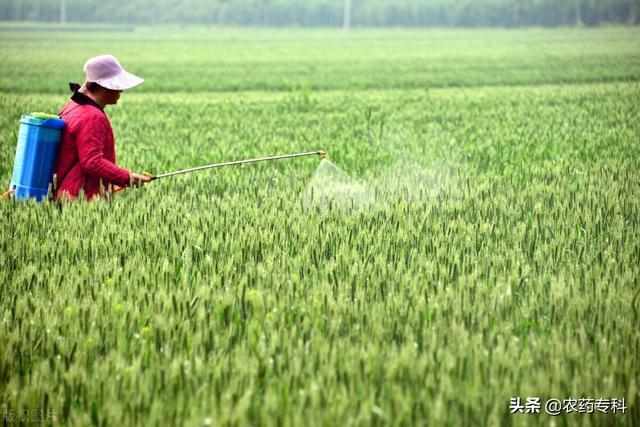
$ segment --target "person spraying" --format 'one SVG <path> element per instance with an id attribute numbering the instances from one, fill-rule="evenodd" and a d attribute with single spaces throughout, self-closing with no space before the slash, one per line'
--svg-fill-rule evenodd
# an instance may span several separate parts
<path id="1" fill-rule="evenodd" d="M 115 140 L 110 122 L 104 111 L 105 106 L 116 104 L 123 90 L 129 89 L 143 83 L 143 79 L 125 71 L 116 58 L 108 54 L 88 59 L 84 65 L 86 79 L 82 85 L 75 83 L 68 84 L 74 95 L 62 108 L 58 116 L 35 112 L 21 118 L 11 183 L 8 191 L 0 195 L 0 200 L 14 195 L 19 200 L 35 199 L 40 202 L 50 196 L 50 187 L 53 191 L 52 200 L 76 199 L 82 192 L 87 200 L 109 195 L 130 186 L 140 186 L 151 181 L 208 169 L 230 166 L 239 166 L 253 163 L 318 155 L 322 158 L 327 157 L 323 150 L 215 163 L 156 175 L 135 173 L 116 166 Z"/>
<path id="2" fill-rule="evenodd" d="M 150 181 L 150 177 L 121 168 L 116 165 L 115 140 L 110 122 L 104 111 L 106 105 L 116 105 L 122 92 L 140 84 L 145 80 L 126 71 L 115 57 L 110 55 L 102 55 L 87 60 L 83 68 L 86 79 L 82 85 L 70 82 L 69 86 L 73 93 L 70 100 L 64 105 L 59 114 L 65 124 L 62 134 L 54 173 L 57 184 L 54 189 L 54 200 L 76 199 L 82 190 L 87 201 L 103 194 L 107 195 L 117 187 L 138 186 Z"/>

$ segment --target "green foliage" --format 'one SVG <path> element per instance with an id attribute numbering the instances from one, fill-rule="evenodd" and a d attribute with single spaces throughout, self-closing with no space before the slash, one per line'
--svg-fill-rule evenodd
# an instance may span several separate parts
<path id="1" fill-rule="evenodd" d="M 90 57 L 106 52 L 116 55 L 127 69 L 144 77 L 145 81 L 135 92 L 269 91 L 294 90 L 302 96 L 309 91 L 371 89 L 425 89 L 432 87 L 582 83 L 640 80 L 640 29 L 625 28 L 553 30 L 532 29 L 528 30 L 355 30 L 348 34 L 331 30 L 286 30 L 188 28 L 184 30 L 169 27 L 160 29 L 141 28 L 133 32 L 104 32 L 87 34 L 82 32 L 52 32 L 48 33 L 0 30 L 0 56 L 2 63 L 0 91 L 67 94 L 69 81 L 83 81 L 82 64 Z M 171 57 L 171 63 L 158 53 Z"/>
<path id="2" fill-rule="evenodd" d="M 450 26 L 475 27 L 500 26 L 504 27 L 525 26 L 563 26 L 576 24 L 594 26 L 609 23 L 620 23 L 637 24 L 640 17 L 638 0 L 361 0 L 352 0 L 352 23 L 357 26 Z M 321 26 L 340 27 L 343 17 L 343 0 L 112 0 L 66 0 L 66 14 L 68 22 L 91 22 L 139 24 L 178 23 L 228 25 L 295 26 Z M 0 0 L 0 20 L 17 21 L 42 21 L 55 22 L 59 20 L 61 0 Z"/>
<path id="3" fill-rule="evenodd" d="M 182 71 L 202 59 L 191 47 L 200 40 L 191 33 L 168 50 L 164 42 L 131 42 L 121 50 L 124 65 L 150 78 L 141 88 L 124 93 L 118 106 L 107 108 L 115 131 L 120 166 L 158 173 L 211 162 L 317 149 L 327 150 L 330 160 L 371 190 L 375 202 L 365 210 L 305 209 L 300 200 L 318 165 L 318 159 L 307 158 L 208 171 L 154 182 L 141 189 L 121 192 L 109 202 L 54 204 L 0 200 L 3 229 L 0 250 L 0 402 L 10 408 L 51 408 L 65 425 L 101 425 L 547 425 L 553 420 L 543 415 L 509 415 L 510 396 L 626 398 L 631 413 L 589 415 L 590 424 L 633 425 L 638 416 L 640 231 L 640 86 L 630 64 L 639 61 L 636 30 L 580 31 L 583 39 L 602 37 L 601 50 L 586 50 L 573 31 L 477 32 L 438 32 L 445 43 L 475 46 L 455 55 L 475 58 L 455 66 L 447 55 L 433 56 L 425 67 L 448 69 L 453 88 L 426 88 L 412 81 L 431 72 L 395 67 L 394 62 L 424 65 L 406 45 L 423 43 L 434 33 L 410 32 L 387 40 L 387 52 L 397 45 L 397 56 L 370 70 L 360 64 L 390 32 L 369 33 L 349 42 L 351 50 L 336 58 L 315 52 L 317 32 L 280 32 L 259 32 L 240 49 L 228 49 L 215 82 Z M 42 61 L 2 62 L 0 68 L 24 94 L 12 93 L 4 79 L 0 101 L 0 181 L 9 183 L 19 115 L 33 111 L 56 111 L 66 99 L 46 77 L 66 74 L 74 61 L 65 56 L 51 63 L 36 36 L 2 38 L 3 48 L 43 54 Z M 284 76 L 294 76 L 300 64 L 314 62 L 322 74 L 289 92 L 250 92 L 259 76 L 253 54 L 267 45 L 260 62 Z M 490 67 L 491 61 L 467 68 L 477 58 L 507 58 L 513 44 L 541 47 L 539 39 L 552 40 L 575 59 L 563 78 L 553 71 L 563 60 L 532 53 L 532 62 Z M 88 40 L 67 34 L 56 41 L 56 48 L 74 58 L 78 69 L 88 52 L 127 35 L 94 35 Z M 549 72 L 544 85 L 515 85 L 539 73 L 542 57 Z M 579 413 L 557 419 L 559 425 L 585 420 Z M 279 48 L 294 37 L 300 45 L 290 53 Z M 622 47 L 628 49 L 623 66 L 616 62 Z M 226 69 L 247 71 L 240 81 Z M 362 90 L 346 90 L 345 78 Z M 214 86 L 238 92 L 206 92 Z M 174 92 L 181 85 L 195 92 Z"/>

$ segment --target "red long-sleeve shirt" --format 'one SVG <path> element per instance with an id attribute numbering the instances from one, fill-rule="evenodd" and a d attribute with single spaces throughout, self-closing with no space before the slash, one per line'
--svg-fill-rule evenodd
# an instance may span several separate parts
<path id="1" fill-rule="evenodd" d="M 76 92 L 69 102 L 61 109 L 60 116 L 65 122 L 55 170 L 58 185 L 54 194 L 56 200 L 63 196 L 76 198 L 82 188 L 87 201 L 100 194 L 101 185 L 106 188 L 111 184 L 122 186 L 129 184 L 130 175 L 129 171 L 116 166 L 115 142 L 112 129 L 108 118 L 100 106 L 81 92 Z"/>

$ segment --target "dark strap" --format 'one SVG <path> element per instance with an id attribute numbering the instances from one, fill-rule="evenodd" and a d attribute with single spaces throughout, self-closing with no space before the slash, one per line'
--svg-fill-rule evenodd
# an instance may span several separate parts
<path id="1" fill-rule="evenodd" d="M 104 108 L 88 96 L 83 93 L 79 91 L 81 87 L 81 85 L 77 83 L 69 82 L 69 87 L 73 94 L 71 97 L 71 100 L 78 104 L 64 113 L 68 113 L 78 107 L 82 105 L 90 105 L 98 109 L 104 113 Z M 64 106 L 59 112 L 58 114 L 62 119 L 62 114 L 64 110 Z"/>
<path id="2" fill-rule="evenodd" d="M 56 188 L 53 188 L 54 194 L 57 188 L 63 181 L 77 163 L 77 162 L 72 164 L 62 177 L 56 177 Z M 77 83 L 69 82 L 69 87 L 72 92 L 77 93 L 81 87 L 81 85 Z M 64 105 L 60 110 L 58 114 L 59 118 L 63 118 L 62 115 L 64 111 Z M 66 112 L 68 112 L 78 107 L 79 105 L 77 106 Z"/>

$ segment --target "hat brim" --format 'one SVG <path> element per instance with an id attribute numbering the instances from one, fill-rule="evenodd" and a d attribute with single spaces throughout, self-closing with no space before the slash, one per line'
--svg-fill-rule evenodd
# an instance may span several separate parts
<path id="1" fill-rule="evenodd" d="M 144 82 L 143 78 L 136 76 L 124 70 L 123 72 L 113 77 L 108 78 L 95 81 L 99 84 L 99 85 L 108 89 L 115 90 L 124 90 L 132 88 Z"/>

